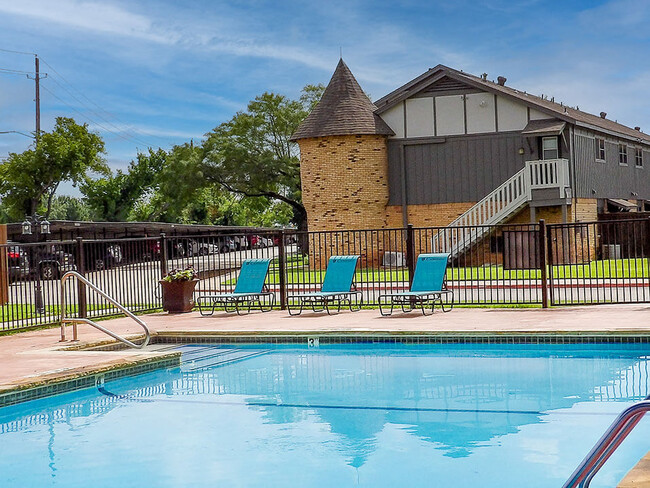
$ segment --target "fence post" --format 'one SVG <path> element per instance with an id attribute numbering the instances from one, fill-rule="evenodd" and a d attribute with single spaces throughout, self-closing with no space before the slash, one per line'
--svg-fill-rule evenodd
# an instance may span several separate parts
<path id="1" fill-rule="evenodd" d="M 650 217 L 646 219 L 645 238 L 643 241 L 642 254 L 642 258 L 646 258 L 650 257 Z M 597 255 L 597 248 L 594 254 Z M 597 244 L 594 245 L 597 246 Z"/>
<path id="2" fill-rule="evenodd" d="M 286 273 L 287 271 L 286 266 L 285 243 L 285 231 L 286 230 L 282 229 L 279 234 L 278 249 L 278 258 L 280 298 L 280 310 L 286 310 L 287 306 L 286 299 L 287 301 L 286 286 Z"/>
<path id="3" fill-rule="evenodd" d="M 406 233 L 406 261 L 407 267 L 409 274 L 409 290 L 412 284 L 415 270 L 415 244 L 413 224 L 407 224 Z"/>
<path id="4" fill-rule="evenodd" d="M 284 229 L 282 229 L 279 234 L 278 243 L 278 273 L 280 280 L 280 310 L 287 310 L 287 258 L 285 253 L 284 240 Z"/>
<path id="5" fill-rule="evenodd" d="M 78 317 L 82 318 L 87 318 L 87 306 L 86 285 L 79 280 L 76 280 L 77 284 Z M 77 272 L 84 276 L 85 276 L 85 253 L 83 239 L 82 237 L 77 237 L 76 240 L 76 249 L 75 247 L 76 254 Z"/>
<path id="6" fill-rule="evenodd" d="M 548 289 L 550 300 L 551 306 L 555 302 L 553 280 L 554 252 L 553 238 L 553 234 L 552 230 L 547 225 L 546 230 L 546 250 L 545 254 L 548 271 L 547 275 L 548 281 Z"/>
<path id="7" fill-rule="evenodd" d="M 167 240 L 166 235 L 164 232 L 160 234 L 160 265 L 162 278 L 166 276 L 168 272 L 168 261 L 167 244 Z"/>
<path id="8" fill-rule="evenodd" d="M 541 271 L 541 280 L 542 302 L 542 308 L 548 308 L 548 289 L 547 274 L 546 251 L 546 236 L 547 228 L 544 218 L 539 220 L 538 252 L 538 261 Z"/>

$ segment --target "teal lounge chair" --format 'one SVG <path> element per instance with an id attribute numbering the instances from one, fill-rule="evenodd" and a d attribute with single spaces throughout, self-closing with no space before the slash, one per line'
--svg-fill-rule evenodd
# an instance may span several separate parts
<path id="1" fill-rule="evenodd" d="M 196 302 L 202 315 L 207 316 L 212 315 L 218 305 L 222 305 L 226 312 L 236 311 L 239 316 L 243 304 L 247 309 L 247 313 L 250 313 L 252 306 L 256 304 L 262 312 L 270 311 L 275 303 L 275 294 L 265 286 L 265 282 L 271 259 L 247 259 L 242 264 L 239 276 L 234 291 L 230 293 L 220 294 L 206 294 L 197 296 Z M 268 306 L 264 307 L 263 299 L 268 302 Z"/>
<path id="2" fill-rule="evenodd" d="M 289 315 L 300 315 L 307 304 L 315 312 L 325 310 L 330 314 L 330 305 L 334 303 L 337 305 L 337 312 L 341 310 L 341 305 L 346 304 L 351 311 L 359 310 L 362 302 L 362 293 L 356 290 L 353 280 L 359 256 L 355 255 L 352 256 L 331 256 L 328 263 L 321 291 L 296 295 L 289 295 L 287 302 Z M 299 301 L 299 309 L 295 314 L 291 307 L 292 301 Z"/>
<path id="3" fill-rule="evenodd" d="M 434 313 L 435 304 L 439 303 L 443 312 L 449 312 L 453 307 L 453 292 L 446 287 L 446 273 L 450 255 L 445 253 L 437 254 L 419 254 L 414 275 L 410 290 L 406 292 L 394 293 L 380 295 L 379 300 L 380 313 L 384 316 L 391 315 L 396 304 L 400 306 L 403 312 L 409 312 L 418 307 L 422 310 L 423 315 L 427 315 L 425 307 L 431 306 L 431 314 Z M 442 295 L 451 295 L 449 303 L 442 300 Z M 390 302 L 390 311 L 386 313 L 387 302 Z M 446 309 L 445 305 L 450 305 Z"/>

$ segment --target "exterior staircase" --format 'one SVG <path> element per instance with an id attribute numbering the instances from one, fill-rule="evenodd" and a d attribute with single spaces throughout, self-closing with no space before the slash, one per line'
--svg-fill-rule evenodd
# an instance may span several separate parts
<path id="1" fill-rule="evenodd" d="M 570 194 L 568 160 L 563 159 L 527 161 L 522 169 L 500 185 L 443 229 L 434 235 L 432 239 L 432 246 L 433 252 L 449 252 L 452 258 L 456 258 L 484 237 L 490 230 L 490 226 L 506 222 L 530 202 L 538 191 L 557 190 L 557 198 L 567 198 Z"/>

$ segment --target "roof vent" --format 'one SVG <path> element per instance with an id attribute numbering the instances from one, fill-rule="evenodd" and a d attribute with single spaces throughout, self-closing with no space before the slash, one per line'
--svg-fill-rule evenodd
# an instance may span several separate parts
<path id="1" fill-rule="evenodd" d="M 502 76 L 498 76 L 497 79 L 497 81 L 498 85 L 503 86 L 504 86 L 507 80 L 507 78 Z"/>
<path id="2" fill-rule="evenodd" d="M 604 119 L 606 118 L 607 114 L 606 112 L 600 112 L 600 117 Z"/>
<path id="3" fill-rule="evenodd" d="M 487 81 L 487 78 L 488 74 L 486 73 L 482 73 L 481 78 L 482 81 Z"/>
<path id="4" fill-rule="evenodd" d="M 641 130 L 640 126 L 636 126 L 633 128 L 637 131 L 641 131 Z"/>

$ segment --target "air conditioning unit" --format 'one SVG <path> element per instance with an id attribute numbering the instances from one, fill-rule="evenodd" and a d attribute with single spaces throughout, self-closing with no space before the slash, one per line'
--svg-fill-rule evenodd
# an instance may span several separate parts
<path id="1" fill-rule="evenodd" d="M 406 262 L 405 258 L 404 253 L 400 252 L 384 252 L 382 266 L 402 267 L 406 267 Z"/>

